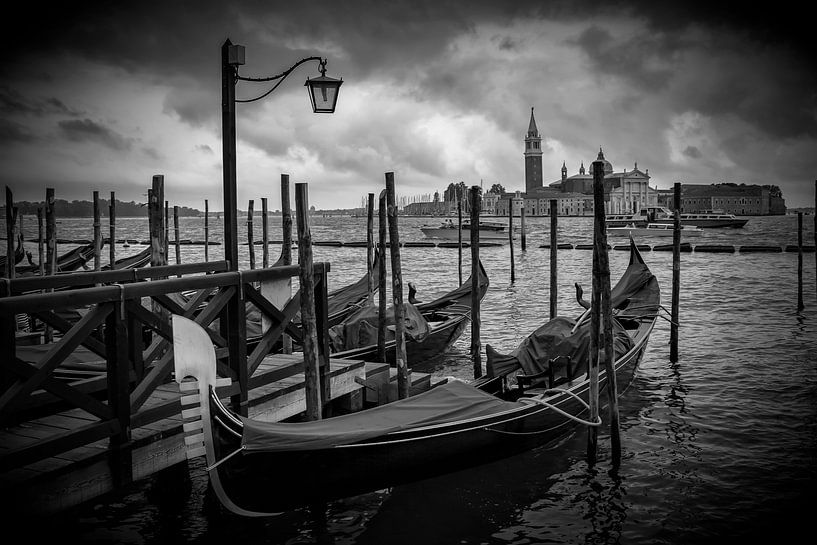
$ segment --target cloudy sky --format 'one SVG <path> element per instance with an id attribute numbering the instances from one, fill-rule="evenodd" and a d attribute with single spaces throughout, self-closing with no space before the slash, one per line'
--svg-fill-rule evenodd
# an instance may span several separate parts
<path id="1" fill-rule="evenodd" d="M 490 2 L 484 1 L 331 2 L 259 1 L 96 2 L 88 0 L 43 8 L 30 2 L 15 17 L 4 17 L 0 89 L 0 176 L 18 200 L 43 200 L 46 187 L 54 187 L 58 198 L 91 200 L 93 189 L 126 201 L 144 201 L 153 174 L 163 174 L 169 204 L 221 210 L 222 200 L 220 49 L 226 39 L 246 47 L 246 62 L 239 74 L 256 78 L 278 74 L 306 56 L 327 57 L 327 75 L 344 79 L 336 114 L 312 114 L 303 82 L 318 74 L 316 62 L 302 64 L 273 94 L 257 102 L 237 105 L 238 203 L 267 196 L 271 210 L 280 208 L 280 174 L 289 174 L 292 182 L 309 182 L 309 203 L 319 208 L 355 208 L 369 192 L 380 193 L 386 171 L 394 171 L 398 194 L 409 197 L 443 190 L 452 181 L 524 189 L 523 141 L 532 106 L 543 138 L 545 183 L 558 179 L 563 161 L 572 175 L 595 159 L 600 146 L 615 169 L 648 168 L 653 187 L 670 188 L 675 183 L 737 182 L 780 185 L 788 206 L 813 206 L 817 161 L 817 73 L 805 47 L 809 17 L 785 1 L 720 8 L 711 2 L 609 1 Z M 252 98 L 267 91 L 270 84 L 238 83 L 237 98 Z"/>

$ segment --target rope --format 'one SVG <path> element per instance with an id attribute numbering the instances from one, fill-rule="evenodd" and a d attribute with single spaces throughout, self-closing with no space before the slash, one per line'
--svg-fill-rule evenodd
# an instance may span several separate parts
<path id="1" fill-rule="evenodd" d="M 206 467 L 206 470 L 209 472 L 213 470 L 223 463 L 228 460 L 235 455 L 244 450 L 244 446 L 243 445 L 230 454 L 220 460 L 214 464 Z"/>
<path id="2" fill-rule="evenodd" d="M 594 427 L 600 426 L 602 422 L 601 418 L 597 416 L 597 422 L 587 421 L 570 414 L 555 406 L 545 401 L 541 398 L 520 398 L 518 402 L 529 404 L 537 404 L 549 409 L 553 410 L 571 420 L 584 425 Z M 548 389 L 542 394 L 559 393 L 563 393 L 571 396 L 581 403 L 585 408 L 589 410 L 589 405 L 577 395 L 569 390 L 559 389 Z M 549 430 L 541 430 L 533 432 L 515 432 L 485 428 L 486 431 L 491 431 L 504 434 L 513 435 L 531 435 L 543 433 Z"/>

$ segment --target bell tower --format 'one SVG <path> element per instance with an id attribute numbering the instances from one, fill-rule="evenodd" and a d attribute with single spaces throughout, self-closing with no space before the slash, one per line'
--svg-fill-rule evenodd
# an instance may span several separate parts
<path id="1" fill-rule="evenodd" d="M 525 161 L 525 186 L 526 192 L 534 189 L 543 187 L 542 168 L 542 161 L 541 138 L 535 122 L 533 107 L 531 107 L 531 113 L 529 125 L 525 140 L 525 149 L 524 153 Z"/>

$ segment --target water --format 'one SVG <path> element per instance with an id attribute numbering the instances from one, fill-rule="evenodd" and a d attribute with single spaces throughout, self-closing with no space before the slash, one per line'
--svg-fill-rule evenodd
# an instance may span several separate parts
<path id="1" fill-rule="evenodd" d="M 619 474 L 610 474 L 609 434 L 601 429 L 599 463 L 590 469 L 585 460 L 585 432 L 579 431 L 558 444 L 478 468 L 335 502 L 323 508 L 297 510 L 275 519 L 244 519 L 224 514 L 207 491 L 207 481 L 200 459 L 139 483 L 126 492 L 97 499 L 53 520 L 59 539 L 103 543 L 173 543 L 498 544 L 583 543 L 685 544 L 791 541 L 807 530 L 817 499 L 817 309 L 814 253 L 804 254 L 804 311 L 797 312 L 797 253 L 753 254 L 708 254 L 682 253 L 679 362 L 669 363 L 669 323 L 659 320 L 632 387 L 620 399 L 623 459 Z M 515 283 L 510 283 L 509 246 L 479 249 L 492 285 L 481 305 L 481 342 L 509 352 L 527 333 L 547 319 L 549 295 L 549 250 L 538 246 L 549 241 L 548 218 L 529 218 L 528 252 L 515 245 Z M 416 283 L 420 300 L 429 300 L 458 283 L 457 249 L 401 248 L 403 277 Z M 797 244 L 796 216 L 754 217 L 740 230 L 712 230 L 692 244 Z M 559 313 L 578 315 L 572 283 L 579 282 L 589 291 L 591 251 L 559 250 Z M 314 259 L 331 262 L 330 290 L 362 276 L 365 248 L 314 247 Z M 315 217 L 312 224 L 313 240 L 365 240 L 366 218 Z M 472 377 L 469 329 L 445 357 L 428 369 L 438 376 Z M 672 252 L 644 252 L 645 260 L 659 279 L 664 305 L 671 303 Z M 560 218 L 560 242 L 591 242 L 591 218 Z M 118 238 L 147 239 L 145 219 L 118 219 Z M 90 238 L 89 221 L 65 219 L 60 226 L 60 238 Z M 401 240 L 422 240 L 421 218 L 400 218 Z M 180 238 L 203 239 L 202 219 L 182 218 Z M 611 277 L 615 281 L 625 269 L 628 251 L 610 251 Z M 182 246 L 182 261 L 202 259 L 202 246 Z M 807 216 L 805 244 L 814 244 L 812 217 Z M 143 246 L 117 247 L 117 258 L 139 251 Z M 463 250 L 464 279 L 470 272 L 470 249 Z M 220 224 L 211 224 L 211 238 L 220 239 Z M 211 247 L 211 259 L 221 258 L 221 246 Z M 249 248 L 242 246 L 239 251 L 245 267 Z M 276 217 L 270 239 L 280 238 Z M 255 239 L 260 240 L 260 225 L 257 221 Z M 280 248 L 271 246 L 274 261 Z"/>

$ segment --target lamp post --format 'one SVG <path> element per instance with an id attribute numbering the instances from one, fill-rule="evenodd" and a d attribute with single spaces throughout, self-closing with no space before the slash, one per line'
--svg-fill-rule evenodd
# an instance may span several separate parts
<path id="1" fill-rule="evenodd" d="M 334 113 L 339 89 L 343 80 L 325 76 L 327 60 L 315 56 L 302 59 L 280 74 L 271 77 L 255 78 L 243 77 L 238 74 L 238 67 L 245 64 L 245 46 L 234 45 L 228 38 L 221 48 L 222 74 L 222 118 L 223 152 L 224 251 L 231 270 L 238 270 L 236 166 L 236 131 L 235 108 L 236 102 L 254 102 L 269 95 L 300 65 L 310 61 L 318 61 L 321 76 L 307 79 L 304 85 L 308 88 L 310 99 L 314 113 Z M 267 92 L 255 98 L 243 100 L 236 100 L 235 91 L 238 81 L 259 82 L 277 82 Z"/>

